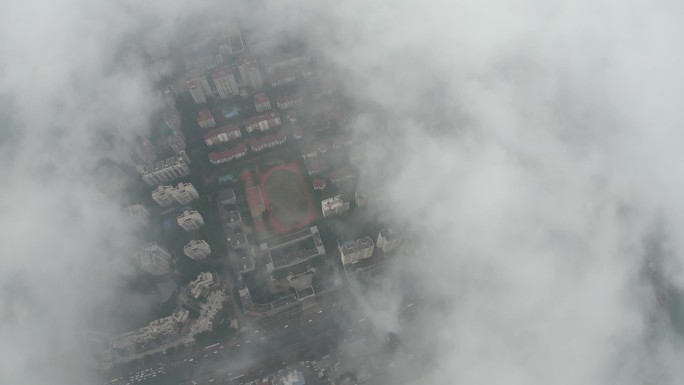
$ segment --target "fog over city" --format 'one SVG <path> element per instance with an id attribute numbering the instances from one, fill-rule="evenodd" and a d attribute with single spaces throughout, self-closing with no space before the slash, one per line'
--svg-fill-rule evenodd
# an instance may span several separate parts
<path id="1" fill-rule="evenodd" d="M 684 174 L 678 168 L 684 161 L 684 73 L 684 3 L 673 1 L 431 1 L 323 1 L 303 0 L 240 2 L 42 0 L 30 2 L 7 0 L 0 15 L 0 202 L 0 236 L 4 249 L 0 256 L 0 384 L 96 384 L 98 375 L 81 340 L 84 331 L 122 332 L 121 308 L 146 316 L 152 299 L 131 292 L 124 282 L 137 271 L 125 261 L 144 240 L 121 208 L 134 203 L 124 193 L 108 194 L 97 171 L 112 162 L 123 162 L 126 142 L 148 131 L 157 109 L 137 45 L 144 42 L 173 43 L 189 30 L 214 28 L 202 20 L 227 18 L 270 33 L 298 36 L 336 68 L 343 91 L 357 107 L 346 128 L 358 136 L 360 184 L 385 197 L 377 216 L 408 226 L 420 247 L 405 254 L 368 291 L 351 284 L 360 304 L 353 317 L 367 319 L 380 336 L 393 331 L 414 351 L 430 352 L 431 365 L 418 360 L 404 371 L 425 371 L 416 384 L 681 384 L 684 378 L 684 312 L 680 300 L 658 301 L 661 287 L 678 294 L 684 287 Z M 409 293 L 419 293 L 427 307 L 409 321 L 400 319 Z"/>

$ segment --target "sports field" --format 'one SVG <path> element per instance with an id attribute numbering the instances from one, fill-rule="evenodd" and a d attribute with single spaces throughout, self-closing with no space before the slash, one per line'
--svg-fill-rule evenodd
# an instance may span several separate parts
<path id="1" fill-rule="evenodd" d="M 262 190 L 265 196 L 265 201 L 267 209 L 270 213 L 270 221 L 271 226 L 276 232 L 280 233 L 289 231 L 294 228 L 306 225 L 315 219 L 315 215 L 312 204 L 312 198 L 309 191 L 305 186 L 303 178 L 296 164 L 289 164 L 275 167 L 262 175 Z"/>

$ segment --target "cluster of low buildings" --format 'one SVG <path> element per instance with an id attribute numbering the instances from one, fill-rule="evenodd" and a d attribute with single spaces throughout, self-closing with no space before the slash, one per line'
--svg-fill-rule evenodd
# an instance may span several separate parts
<path id="1" fill-rule="evenodd" d="M 219 311 L 231 301 L 230 296 L 222 290 L 220 278 L 215 274 L 210 272 L 201 272 L 197 278 L 181 289 L 181 296 L 185 297 L 185 300 L 179 299 L 179 306 L 168 316 L 153 320 L 143 327 L 113 336 L 109 340 L 109 347 L 107 351 L 105 364 L 109 367 L 113 364 L 139 358 L 146 354 L 162 351 L 173 346 L 185 345 L 193 343 L 195 335 L 213 330 L 213 321 Z M 194 320 L 190 316 L 190 312 L 186 307 L 194 309 L 200 314 Z"/>

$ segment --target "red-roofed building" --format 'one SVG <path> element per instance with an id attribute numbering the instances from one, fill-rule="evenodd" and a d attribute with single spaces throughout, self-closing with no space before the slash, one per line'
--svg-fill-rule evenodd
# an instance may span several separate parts
<path id="1" fill-rule="evenodd" d="M 346 118 L 346 114 L 344 105 L 339 98 L 335 97 L 330 99 L 316 103 L 312 107 L 312 114 L 321 118 L 325 122 L 335 122 L 340 123 Z"/>
<path id="2" fill-rule="evenodd" d="M 311 92 L 313 99 L 316 100 L 328 95 L 331 95 L 337 88 L 336 82 L 332 79 L 328 79 L 311 88 Z"/>
<path id="3" fill-rule="evenodd" d="M 259 93 L 254 96 L 254 105 L 257 112 L 262 112 L 271 109 L 271 105 L 269 97 L 265 94 L 263 93 Z"/>
<path id="4" fill-rule="evenodd" d="M 305 78 L 309 78 L 322 75 L 324 71 L 324 70 L 323 66 L 318 63 L 310 63 L 300 67 L 300 75 Z"/>
<path id="5" fill-rule="evenodd" d="M 276 103 L 279 109 L 283 110 L 292 108 L 301 105 L 303 99 L 300 93 L 297 92 L 286 95 L 281 95 L 276 97 Z"/>
<path id="6" fill-rule="evenodd" d="M 237 96 L 239 92 L 234 76 L 232 69 L 229 67 L 222 67 L 213 72 L 212 77 L 216 86 L 218 92 L 221 98 L 223 99 L 234 96 Z"/>
<path id="7" fill-rule="evenodd" d="M 246 188 L 251 187 L 254 185 L 252 173 L 249 169 L 245 169 L 240 172 L 240 177 L 243 181 L 244 184 Z"/>
<path id="8" fill-rule="evenodd" d="M 299 126 L 295 126 L 292 130 L 293 136 L 293 138 L 297 140 L 302 138 L 304 134 L 304 132 L 303 128 Z"/>
<path id="9" fill-rule="evenodd" d="M 331 141 L 331 147 L 334 149 L 339 149 L 346 146 L 349 146 L 354 143 L 354 137 L 348 134 L 339 134 L 335 136 L 334 136 Z"/>
<path id="10" fill-rule="evenodd" d="M 326 184 L 327 185 L 325 180 L 321 178 L 314 178 L 312 181 L 312 185 L 314 190 L 319 191 L 323 190 L 326 188 Z"/>
<path id="11" fill-rule="evenodd" d="M 316 158 L 314 157 L 306 162 L 307 172 L 311 175 L 317 174 L 323 171 L 325 171 L 328 167 L 327 163 L 324 159 Z"/>
<path id="12" fill-rule="evenodd" d="M 285 142 L 287 138 L 285 133 L 282 129 L 277 132 L 278 133 L 266 135 L 259 139 L 254 139 L 250 140 L 250 147 L 253 151 L 257 152 L 267 148 L 272 148 L 276 146 L 281 145 Z"/>
<path id="13" fill-rule="evenodd" d="M 330 173 L 329 177 L 330 177 L 331 182 L 335 183 L 335 184 L 344 182 L 350 180 L 356 176 L 356 172 L 351 166 L 347 166 L 336 170 Z"/>
<path id="14" fill-rule="evenodd" d="M 211 147 L 211 146 L 219 144 L 224 143 L 240 138 L 241 134 L 239 126 L 232 124 L 234 125 L 228 125 L 212 130 L 208 132 L 204 135 L 204 140 L 207 146 Z"/>
<path id="15" fill-rule="evenodd" d="M 211 128 L 215 127 L 216 123 L 213 116 L 209 110 L 207 109 L 203 109 L 199 112 L 198 116 L 197 121 L 200 127 L 205 128 Z"/>
<path id="16" fill-rule="evenodd" d="M 300 153 L 303 159 L 307 159 L 315 157 L 323 153 L 327 152 L 328 148 L 326 144 L 322 142 L 319 142 L 306 146 L 301 149 Z"/>
<path id="17" fill-rule="evenodd" d="M 273 73 L 273 72 L 282 68 L 294 67 L 310 61 L 311 57 L 305 54 L 296 52 L 291 52 L 289 53 L 282 54 L 268 61 L 265 66 L 268 73 Z"/>
<path id="18" fill-rule="evenodd" d="M 277 127 L 281 125 L 281 121 L 280 116 L 278 113 L 272 111 L 266 113 L 249 118 L 244 120 L 243 123 L 248 133 L 255 131 L 253 130 L 265 131 L 271 128 Z"/>
<path id="19" fill-rule="evenodd" d="M 243 158 L 247 153 L 247 149 L 244 143 L 241 143 L 229 149 L 219 152 L 211 152 L 208 156 L 210 162 L 215 165 L 225 163 L 235 159 Z"/>
<path id="20" fill-rule="evenodd" d="M 291 109 L 286 112 L 286 117 L 287 121 L 293 124 L 297 122 L 297 112 L 293 109 Z"/>
<path id="21" fill-rule="evenodd" d="M 265 210 L 265 206 L 259 186 L 253 186 L 245 189 L 247 202 L 250 210 L 251 216 L 254 218 L 258 218 Z"/>
<path id="22" fill-rule="evenodd" d="M 296 80 L 296 73 L 294 69 L 287 69 L 274 74 L 270 77 L 271 87 L 278 87 L 280 86 L 294 83 Z"/>

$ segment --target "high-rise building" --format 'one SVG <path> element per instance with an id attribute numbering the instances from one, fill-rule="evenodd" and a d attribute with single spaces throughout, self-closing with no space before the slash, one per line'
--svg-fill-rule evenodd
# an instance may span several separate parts
<path id="1" fill-rule="evenodd" d="M 175 153 L 179 153 L 185 150 L 186 149 L 186 145 L 185 140 L 183 135 L 179 133 L 177 134 L 171 135 L 166 138 L 168 144 Z"/>
<path id="2" fill-rule="evenodd" d="M 343 265 L 347 265 L 355 263 L 362 259 L 368 258 L 373 255 L 374 247 L 373 241 L 370 237 L 366 236 L 364 237 L 353 241 L 349 241 L 342 243 L 338 242 L 338 247 Z"/>
<path id="3" fill-rule="evenodd" d="M 196 199 L 198 199 L 199 195 L 197 191 L 191 183 L 179 183 L 176 187 L 172 189 L 172 193 L 173 197 L 179 203 L 184 205 Z"/>
<path id="4" fill-rule="evenodd" d="M 237 60 L 237 66 L 241 76 L 243 82 L 255 89 L 262 88 L 262 81 L 260 72 L 257 61 L 256 59 L 250 56 L 244 56 Z"/>
<path id="5" fill-rule="evenodd" d="M 184 254 L 190 258 L 194 260 L 201 260 L 205 259 L 211 255 L 211 251 L 210 247 L 206 241 L 202 240 L 192 240 L 184 246 Z"/>
<path id="6" fill-rule="evenodd" d="M 192 79 L 188 79 L 187 84 L 188 90 L 196 104 L 202 104 L 206 103 L 206 96 L 202 90 L 199 84 L 196 80 Z"/>
<path id="7" fill-rule="evenodd" d="M 218 277 L 213 274 L 209 272 L 201 272 L 196 279 L 190 282 L 188 286 L 189 290 L 191 296 L 196 299 L 202 296 L 207 296 L 210 290 L 218 286 L 219 282 Z"/>
<path id="8" fill-rule="evenodd" d="M 204 94 L 204 95 L 208 97 L 213 96 L 213 92 L 211 88 L 210 84 L 204 71 L 196 70 L 189 73 L 188 77 L 195 80 Z"/>
<path id="9" fill-rule="evenodd" d="M 155 186 L 189 175 L 190 171 L 189 164 L 190 164 L 190 160 L 183 150 L 175 156 L 158 162 L 145 165 L 138 165 L 137 170 L 141 175 L 144 182 L 151 186 Z"/>
<path id="10" fill-rule="evenodd" d="M 376 244 L 384 253 L 388 253 L 398 248 L 403 243 L 405 236 L 405 232 L 394 228 L 387 228 L 381 230 L 378 235 Z"/>
<path id="11" fill-rule="evenodd" d="M 201 109 L 203 110 L 199 111 L 197 121 L 200 127 L 205 128 L 212 128 L 216 126 L 216 123 L 214 118 L 210 111 L 207 109 Z"/>
<path id="12" fill-rule="evenodd" d="M 220 98 L 224 99 L 230 97 L 237 96 L 239 92 L 238 87 L 235 80 L 232 69 L 229 67 L 222 67 L 214 72 L 212 76 L 216 87 L 219 94 Z"/>
<path id="13" fill-rule="evenodd" d="M 136 149 L 136 153 L 141 160 L 146 163 L 150 163 L 154 162 L 157 158 L 157 154 L 153 144 L 150 141 L 150 140 L 142 136 L 138 136 L 138 140 Z"/>
<path id="14" fill-rule="evenodd" d="M 168 88 L 164 90 L 158 90 L 154 92 L 155 96 L 155 100 L 157 108 L 162 109 L 175 109 L 175 97 L 176 99 L 175 93 L 170 89 Z"/>
<path id="15" fill-rule="evenodd" d="M 335 215 L 339 215 L 349 210 L 349 202 L 345 202 L 342 198 L 340 194 L 331 198 L 325 199 L 321 201 L 322 212 L 324 218 Z"/>
<path id="16" fill-rule="evenodd" d="M 165 249 L 156 243 L 150 243 L 141 247 L 138 252 L 137 255 L 139 266 L 144 270 L 154 275 L 163 275 L 169 273 L 171 270 L 171 265 L 170 263 L 172 258 L 170 253 Z"/>
<path id="17" fill-rule="evenodd" d="M 202 216 L 195 210 L 186 210 L 180 214 L 177 219 L 178 225 L 187 231 L 192 231 L 197 230 L 204 225 L 204 221 Z"/>
<path id="18" fill-rule="evenodd" d="M 174 108 L 167 108 L 163 113 L 163 119 L 167 126 L 175 133 L 180 133 L 180 129 L 182 125 L 182 118 L 179 112 Z"/>
<path id="19" fill-rule="evenodd" d="M 168 207 L 174 203 L 173 190 L 172 186 L 159 185 L 151 194 L 154 201 L 158 203 L 161 207 Z"/>
<path id="20" fill-rule="evenodd" d="M 123 208 L 123 212 L 130 218 L 138 224 L 138 225 L 145 226 L 149 225 L 149 221 L 150 215 L 148 211 L 140 204 L 136 204 Z"/>

